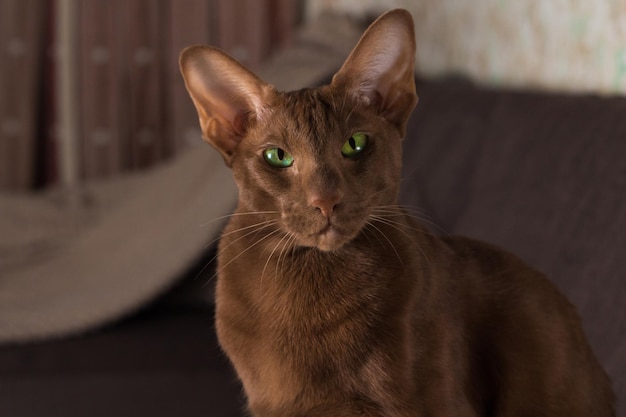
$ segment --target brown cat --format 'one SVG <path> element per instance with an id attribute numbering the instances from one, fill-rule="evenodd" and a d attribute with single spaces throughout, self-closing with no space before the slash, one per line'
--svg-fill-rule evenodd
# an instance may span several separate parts
<path id="1" fill-rule="evenodd" d="M 238 207 L 222 236 L 219 248 L 216 324 L 220 343 L 233 363 L 246 391 L 250 413 L 257 417 L 408 416 L 614 416 L 611 386 L 585 340 L 575 308 L 541 275 L 510 254 L 492 246 L 460 237 L 436 237 L 396 204 L 401 166 L 401 148 L 407 120 L 417 101 L 413 70 L 415 47 L 412 18 L 405 10 L 387 12 L 372 24 L 328 86 L 286 93 L 278 92 L 219 50 L 201 46 L 188 48 L 181 54 L 181 69 L 200 118 L 204 138 L 218 150 L 232 169 L 240 192 Z"/>

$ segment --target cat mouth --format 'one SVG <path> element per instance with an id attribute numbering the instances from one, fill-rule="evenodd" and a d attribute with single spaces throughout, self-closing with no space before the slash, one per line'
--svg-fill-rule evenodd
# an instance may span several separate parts
<path id="1" fill-rule="evenodd" d="M 312 241 L 313 245 L 321 251 L 328 252 L 338 249 L 350 240 L 351 238 L 335 226 L 329 222 L 327 225 L 320 230 L 308 236 L 308 240 Z"/>
<path id="2" fill-rule="evenodd" d="M 345 221 L 340 220 L 326 219 L 323 222 L 318 220 L 318 224 L 314 224 L 304 225 L 298 222 L 290 225 L 286 224 L 287 228 L 292 235 L 296 236 L 296 244 L 304 247 L 315 248 L 324 252 L 330 252 L 338 250 L 357 236 L 360 228 L 355 228 L 352 223 L 344 225 Z"/>
<path id="3" fill-rule="evenodd" d="M 331 223 L 328 224 L 318 232 L 317 232 L 312 235 L 317 235 L 322 236 L 333 233 L 336 233 L 336 229 Z"/>

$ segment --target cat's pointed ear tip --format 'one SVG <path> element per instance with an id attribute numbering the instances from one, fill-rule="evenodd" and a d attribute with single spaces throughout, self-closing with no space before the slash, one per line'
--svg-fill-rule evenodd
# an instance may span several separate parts
<path id="1" fill-rule="evenodd" d="M 193 46 L 188 46 L 186 47 L 180 52 L 179 59 L 182 62 L 188 59 L 194 55 L 195 55 L 206 47 L 203 45 L 191 45 Z"/>
<path id="2" fill-rule="evenodd" d="M 214 52 L 217 48 L 211 46 L 205 45 L 193 45 L 184 48 L 181 52 L 179 56 L 179 62 L 181 67 L 191 62 L 194 58 L 198 58 L 200 56 L 205 56 Z"/>
<path id="3" fill-rule="evenodd" d="M 411 14 L 407 9 L 401 8 L 397 8 L 389 10 L 388 11 L 382 14 L 382 16 L 394 16 L 399 18 L 408 19 L 412 20 Z"/>
<path id="4" fill-rule="evenodd" d="M 401 8 L 396 8 L 398 9 L 393 9 L 386 12 L 381 15 L 377 20 L 380 21 L 391 20 L 412 26 L 414 25 L 413 17 L 409 11 Z"/>

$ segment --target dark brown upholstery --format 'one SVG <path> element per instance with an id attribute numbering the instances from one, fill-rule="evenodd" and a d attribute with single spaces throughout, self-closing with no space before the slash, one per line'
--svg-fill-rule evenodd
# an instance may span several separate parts
<path id="1" fill-rule="evenodd" d="M 587 334 L 594 350 L 611 377 L 620 401 L 626 398 L 626 99 L 505 91 L 481 89 L 464 82 L 450 81 L 418 84 L 420 101 L 411 121 L 405 145 L 405 178 L 402 189 L 402 202 L 428 212 L 435 222 L 450 233 L 465 235 L 497 244 L 515 253 L 546 274 L 578 308 Z"/>

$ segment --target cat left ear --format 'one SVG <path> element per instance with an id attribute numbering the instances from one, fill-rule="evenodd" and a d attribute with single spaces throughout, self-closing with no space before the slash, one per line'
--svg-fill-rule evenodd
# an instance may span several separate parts
<path id="1" fill-rule="evenodd" d="M 416 48 L 413 19 L 407 10 L 397 9 L 383 14 L 365 32 L 341 68 L 334 76 L 330 85 L 356 95 L 367 104 L 375 107 L 381 116 L 397 128 L 404 138 L 408 118 L 417 103 L 417 97 L 415 89 L 414 70 L 415 52 Z"/>
<path id="2" fill-rule="evenodd" d="M 216 48 L 208 46 L 194 46 L 184 49 L 180 57 L 180 68 L 188 91 L 198 112 L 203 138 L 221 153 L 227 165 L 231 166 L 233 154 L 251 125 L 262 116 L 266 103 L 274 89 L 225 53 Z"/>

